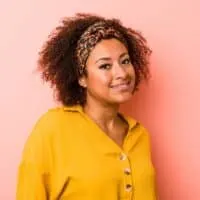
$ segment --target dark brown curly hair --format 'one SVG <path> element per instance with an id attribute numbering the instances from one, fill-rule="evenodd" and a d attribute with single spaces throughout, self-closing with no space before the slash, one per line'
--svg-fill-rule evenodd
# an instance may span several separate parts
<path id="1" fill-rule="evenodd" d="M 50 35 L 48 39 L 39 53 L 38 69 L 42 74 L 42 79 L 47 82 L 49 82 L 51 86 L 55 91 L 56 99 L 64 105 L 69 106 L 77 105 L 78 104 L 83 105 L 86 101 L 86 94 L 84 89 L 79 85 L 78 81 L 81 75 L 77 72 L 79 67 L 76 62 L 75 53 L 77 42 L 86 29 L 90 26 L 97 22 L 102 21 L 111 26 L 122 34 L 126 41 L 130 58 L 135 70 L 136 76 L 135 89 L 138 89 L 139 84 L 143 80 L 148 80 L 149 76 L 149 58 L 151 51 L 147 45 L 144 37 L 138 32 L 130 28 L 124 27 L 121 22 L 117 19 L 106 19 L 100 16 L 89 14 L 78 13 L 73 17 L 67 17 L 62 20 L 62 24 L 56 28 Z"/>

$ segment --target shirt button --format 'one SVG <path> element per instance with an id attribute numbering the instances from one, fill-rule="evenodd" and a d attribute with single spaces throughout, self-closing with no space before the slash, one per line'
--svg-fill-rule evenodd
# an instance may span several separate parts
<path id="1" fill-rule="evenodd" d="M 123 153 L 122 153 L 119 158 L 122 162 L 124 160 L 128 157 Z"/>
<path id="2" fill-rule="evenodd" d="M 125 167 L 124 172 L 126 175 L 130 175 L 131 173 L 131 172 L 130 168 L 126 168 Z"/>
<path id="3" fill-rule="evenodd" d="M 128 184 L 126 184 L 126 191 L 130 192 L 132 189 L 132 185 Z"/>

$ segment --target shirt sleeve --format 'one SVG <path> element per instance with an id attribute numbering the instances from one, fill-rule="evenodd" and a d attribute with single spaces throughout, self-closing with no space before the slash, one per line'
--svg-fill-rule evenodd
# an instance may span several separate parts
<path id="1" fill-rule="evenodd" d="M 19 165 L 18 172 L 17 183 L 16 200 L 44 200 L 48 199 L 48 190 L 49 192 L 48 183 L 49 172 L 50 160 L 50 137 L 52 129 L 51 125 L 52 125 L 51 119 L 48 114 L 44 114 L 38 121 L 34 127 L 25 144 L 23 152 L 21 161 Z"/>
<path id="2" fill-rule="evenodd" d="M 17 194 L 16 200 L 44 200 L 48 199 L 47 195 L 47 191 L 45 187 L 44 180 L 40 172 L 38 171 L 36 166 L 32 164 L 28 163 L 21 163 L 21 165 L 19 167 L 18 175 Z"/>

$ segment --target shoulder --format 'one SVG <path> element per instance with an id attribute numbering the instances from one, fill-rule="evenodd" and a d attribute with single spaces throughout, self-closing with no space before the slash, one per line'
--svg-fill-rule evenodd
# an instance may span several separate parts
<path id="1" fill-rule="evenodd" d="M 133 117 L 124 115 L 124 119 L 125 118 L 129 125 L 129 131 L 136 135 L 142 139 L 142 138 L 145 139 L 149 140 L 149 133 L 148 129 L 144 126 L 144 124 L 134 118 Z"/>
<path id="2" fill-rule="evenodd" d="M 37 122 L 43 122 L 47 121 L 46 122 L 50 120 L 52 123 L 52 121 L 56 122 L 60 118 L 64 117 L 65 111 L 64 107 L 56 107 L 48 109 L 45 113 L 42 113 Z"/>
<path id="3" fill-rule="evenodd" d="M 76 121 L 77 115 L 74 118 L 72 112 L 67 112 L 65 109 L 65 107 L 55 107 L 49 109 L 44 113 L 40 115 L 40 116 L 33 126 L 33 127 L 28 137 L 28 143 L 32 143 L 46 141 L 56 134 L 63 128 L 63 124 L 65 124 L 65 126 L 72 124 L 73 124 L 73 121 Z"/>
<path id="4" fill-rule="evenodd" d="M 141 122 L 137 122 L 134 128 L 133 129 L 133 133 L 136 134 L 136 137 L 139 142 L 140 140 L 140 143 L 144 145 L 144 147 L 148 149 L 149 151 L 151 144 L 150 146 L 151 142 L 150 135 L 148 130 Z"/>
<path id="5" fill-rule="evenodd" d="M 144 125 L 142 123 L 131 116 L 123 114 L 120 113 L 121 116 L 125 119 L 129 126 L 129 130 L 131 130 L 135 131 L 135 130 L 148 134 L 148 132 Z"/>
<path id="6" fill-rule="evenodd" d="M 51 146 L 53 142 L 59 135 L 63 133 L 64 129 L 63 123 L 64 125 L 68 127 L 68 125 L 72 124 L 73 119 L 72 114 L 71 112 L 66 112 L 64 108 L 65 107 L 54 107 L 56 108 L 51 108 L 41 115 L 35 123 L 26 140 L 23 150 L 23 158 L 27 160 L 37 160 L 37 158 L 42 156 L 42 154 L 48 155 L 48 150 Z"/>
<path id="7" fill-rule="evenodd" d="M 62 107 L 57 107 L 51 108 L 41 115 L 38 119 L 35 124 L 35 127 L 40 128 L 45 128 L 53 130 L 55 128 L 59 128 L 57 127 L 63 123 L 63 121 L 68 124 L 72 123 L 77 117 L 77 115 L 73 115 L 75 114 L 73 112 L 69 112 L 69 108 L 67 111 L 66 107 L 64 107 L 60 106 Z"/>

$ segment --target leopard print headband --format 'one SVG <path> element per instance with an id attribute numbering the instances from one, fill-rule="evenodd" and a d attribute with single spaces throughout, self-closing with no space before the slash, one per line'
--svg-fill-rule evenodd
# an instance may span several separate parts
<path id="1" fill-rule="evenodd" d="M 113 27 L 106 24 L 105 22 L 101 21 L 96 23 L 95 23 L 87 28 L 86 30 L 81 36 L 77 43 L 76 52 L 75 54 L 78 62 L 79 69 L 79 73 L 82 74 L 84 71 L 86 64 L 86 62 L 90 53 L 92 50 L 96 45 L 99 42 L 103 39 L 115 38 L 122 42 L 127 46 L 126 41 L 122 34 Z"/>

